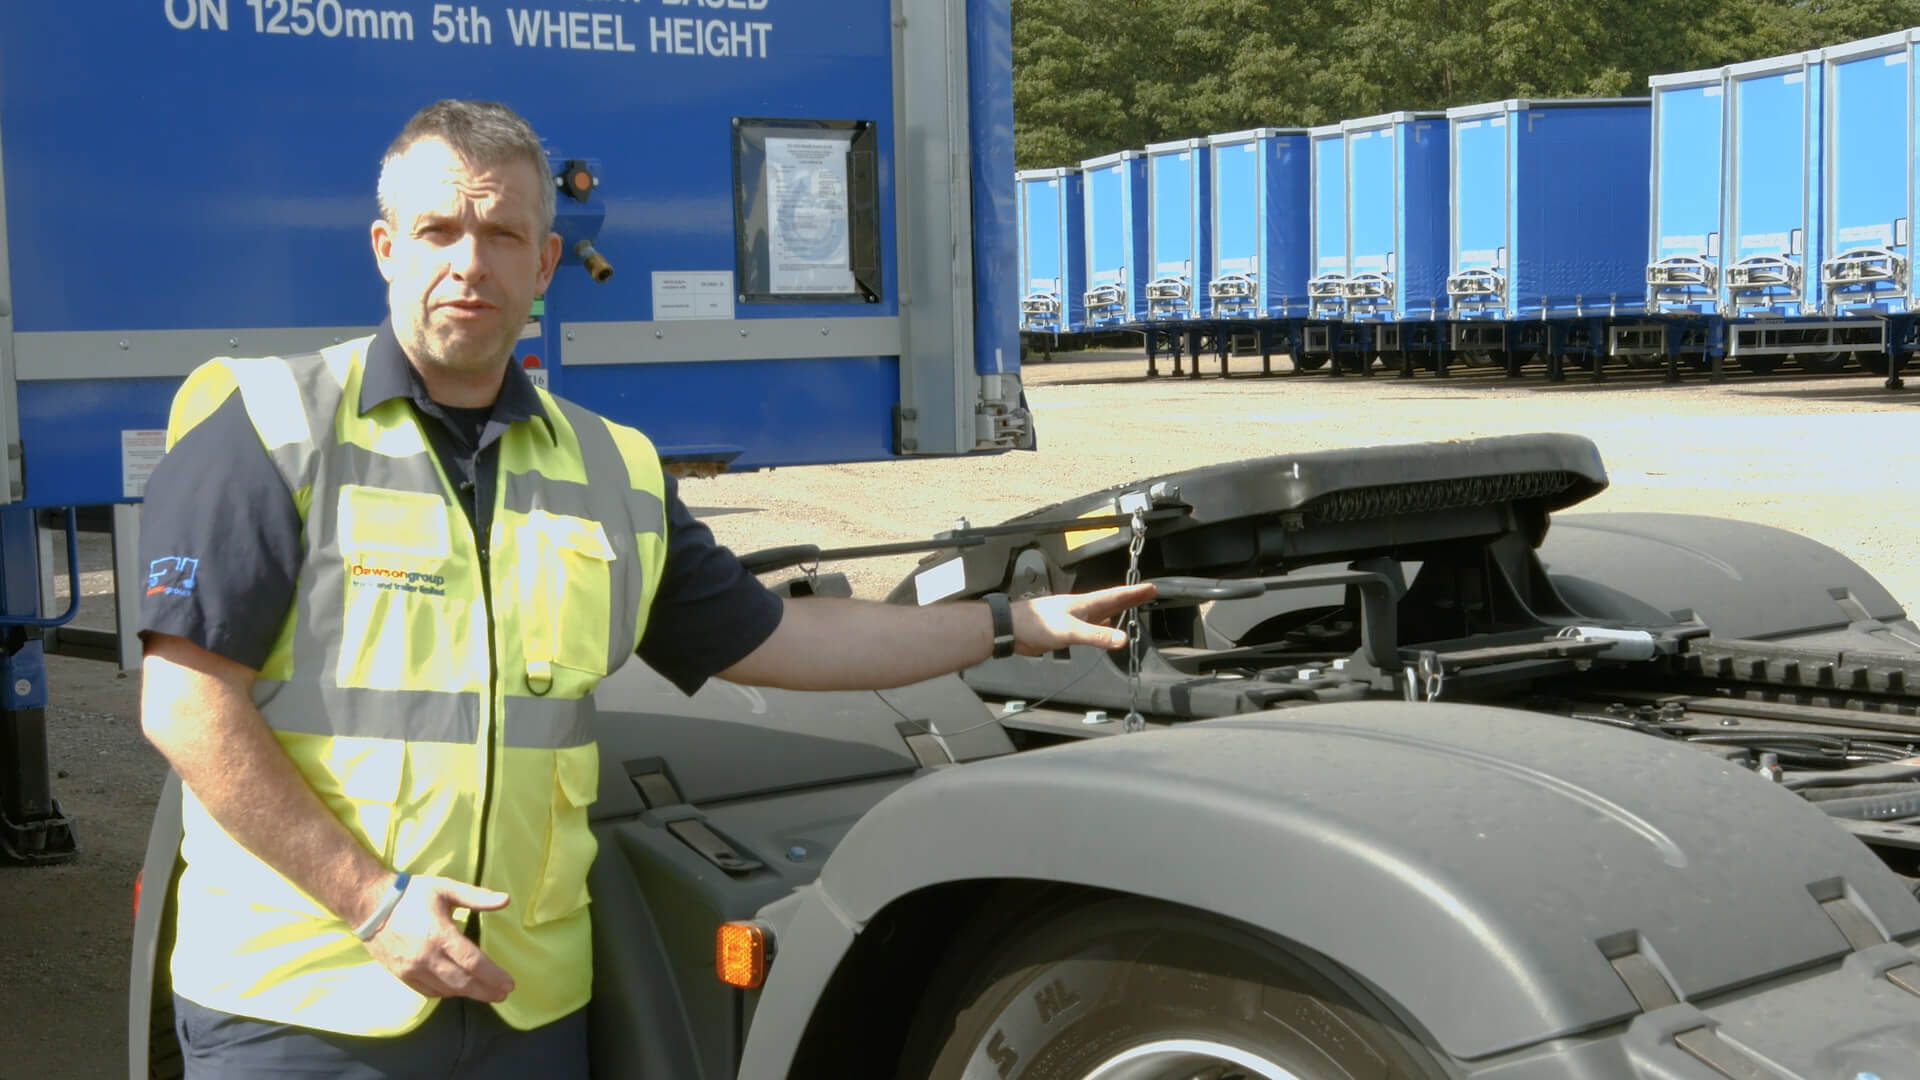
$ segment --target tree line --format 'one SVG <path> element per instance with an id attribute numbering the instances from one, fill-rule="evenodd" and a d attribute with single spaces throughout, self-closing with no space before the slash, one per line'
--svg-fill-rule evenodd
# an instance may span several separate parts
<path id="1" fill-rule="evenodd" d="M 1920 24 L 1920 0 L 1711 0 L 1671 3 L 1652 0 L 1012 0 L 1016 160 L 1020 168 L 1049 167 L 1159 141 L 1265 126 L 1310 126 L 1395 110 L 1434 109 L 1514 97 L 1644 96 L 1650 74 L 1693 70 L 1845 42 Z"/>

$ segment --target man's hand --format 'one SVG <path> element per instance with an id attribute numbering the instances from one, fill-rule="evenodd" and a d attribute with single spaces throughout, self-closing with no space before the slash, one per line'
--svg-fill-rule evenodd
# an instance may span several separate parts
<path id="1" fill-rule="evenodd" d="M 1037 597 L 1018 600 L 1011 605 L 1016 652 L 1032 657 L 1077 644 L 1113 649 L 1126 647 L 1126 632 L 1102 624 L 1130 609 L 1153 599 L 1156 591 L 1150 582 L 1131 586 L 1119 586 L 1088 593 Z"/>
<path id="2" fill-rule="evenodd" d="M 466 997 L 493 1004 L 504 1000 L 515 987 L 511 978 L 452 922 L 451 911 L 462 908 L 478 911 L 500 910 L 509 903 L 509 895 L 445 878 L 414 877 L 388 918 L 365 946 L 374 958 L 415 991 L 429 998 Z"/>

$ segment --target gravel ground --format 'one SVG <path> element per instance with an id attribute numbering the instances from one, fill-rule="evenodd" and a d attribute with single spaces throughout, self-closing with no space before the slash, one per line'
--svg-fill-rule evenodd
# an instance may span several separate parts
<path id="1" fill-rule="evenodd" d="M 1450 380 L 1292 376 L 1148 380 L 1140 354 L 1069 354 L 1025 368 L 1041 444 L 1040 452 L 954 461 L 910 461 L 786 470 L 686 482 L 683 494 L 723 540 L 740 551 L 802 541 L 831 546 L 926 538 L 964 516 L 983 524 L 1121 480 L 1253 456 L 1352 446 L 1540 431 L 1574 431 L 1594 439 L 1608 464 L 1613 485 L 1586 508 L 1715 514 L 1791 528 L 1833 546 L 1874 572 L 1909 611 L 1920 607 L 1920 561 L 1912 558 L 1920 510 L 1911 490 L 1920 467 L 1920 441 L 1910 435 L 1920 394 L 1884 392 L 1872 376 L 1732 378 L 1715 387 L 1698 378 L 1671 388 L 1649 374 L 1619 374 L 1602 386 L 1466 372 Z M 130 891 L 164 766 L 138 734 L 136 677 L 122 678 L 108 665 L 53 657 L 49 662 L 53 704 L 48 715 L 57 796 L 76 824 L 84 850 L 71 865 L 0 871 L 0 1075 L 0 1080 L 81 1080 L 122 1075 Z M 913 556 L 843 566 L 860 596 L 881 597 L 912 568 Z M 82 621 L 103 626 L 112 614 L 98 577 L 88 577 Z M 89 572 L 108 566 L 104 542 L 91 537 L 81 559 Z M 1255 358 L 1235 361 L 1239 370 L 1258 371 Z"/>

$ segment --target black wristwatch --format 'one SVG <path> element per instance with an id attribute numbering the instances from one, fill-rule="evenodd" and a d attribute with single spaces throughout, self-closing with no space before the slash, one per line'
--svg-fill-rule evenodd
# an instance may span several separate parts
<path id="1" fill-rule="evenodd" d="M 993 643 L 992 658 L 1004 658 L 1012 656 L 1015 650 L 1015 639 L 1009 598 L 1003 593 L 995 592 L 984 595 L 992 617 Z"/>

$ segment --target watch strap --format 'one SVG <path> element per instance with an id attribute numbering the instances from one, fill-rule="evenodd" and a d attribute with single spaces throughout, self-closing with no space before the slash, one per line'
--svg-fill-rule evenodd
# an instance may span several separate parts
<path id="1" fill-rule="evenodd" d="M 992 618 L 993 645 L 992 658 L 1005 658 L 1014 655 L 1015 640 L 1010 602 L 1005 593 L 995 592 L 984 595 Z"/>

